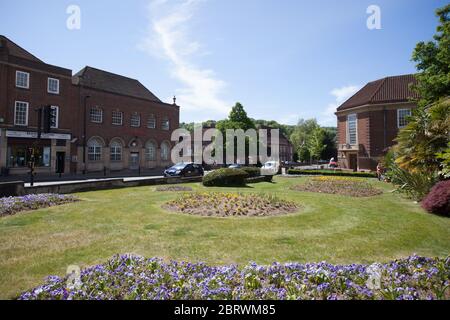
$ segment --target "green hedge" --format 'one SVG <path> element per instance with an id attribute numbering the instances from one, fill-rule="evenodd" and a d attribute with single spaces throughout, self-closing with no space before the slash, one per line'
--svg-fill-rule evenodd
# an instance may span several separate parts
<path id="1" fill-rule="evenodd" d="M 239 168 L 244 171 L 248 174 L 250 178 L 257 177 L 261 176 L 261 169 L 256 167 L 241 167 L 243 168 Z"/>
<path id="2" fill-rule="evenodd" d="M 246 185 L 246 180 L 249 176 L 249 174 L 243 170 L 239 169 L 234 169 L 226 168 L 224 169 L 219 169 L 212 172 L 208 174 L 203 177 L 203 185 L 209 187 L 215 186 L 220 187 L 240 187 Z"/>
<path id="3" fill-rule="evenodd" d="M 290 169 L 289 171 L 288 169 L 288 174 L 293 175 L 314 175 L 333 176 L 337 176 L 358 177 L 362 177 L 373 178 L 377 177 L 375 173 L 365 172 L 348 172 L 344 171 L 322 170 L 308 170 Z"/>
<path id="4" fill-rule="evenodd" d="M 260 176 L 256 177 L 250 177 L 245 181 L 249 184 L 251 184 L 265 182 L 272 182 L 273 178 L 273 176 Z"/>

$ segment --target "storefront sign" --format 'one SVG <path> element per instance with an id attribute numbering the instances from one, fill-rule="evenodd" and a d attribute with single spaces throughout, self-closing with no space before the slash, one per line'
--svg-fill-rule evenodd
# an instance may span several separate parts
<path id="1" fill-rule="evenodd" d="M 8 130 L 7 129 L 6 133 L 6 137 L 17 138 L 25 138 L 36 139 L 37 137 L 37 132 L 14 131 Z M 42 139 L 46 139 L 65 140 L 71 140 L 71 136 L 70 134 L 44 133 L 41 136 Z"/>

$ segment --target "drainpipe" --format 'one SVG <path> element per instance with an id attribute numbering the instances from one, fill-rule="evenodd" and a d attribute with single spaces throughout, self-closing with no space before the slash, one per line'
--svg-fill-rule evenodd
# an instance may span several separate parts
<path id="1" fill-rule="evenodd" d="M 383 150 L 385 150 L 387 145 L 387 112 L 386 108 L 383 108 L 383 141 L 384 145 L 383 146 Z"/>
<path id="2" fill-rule="evenodd" d="M 84 96 L 84 111 L 83 130 L 83 175 L 87 174 L 86 173 L 86 155 L 87 139 L 86 134 L 87 136 L 87 99 L 91 97 L 89 95 L 85 95 L 87 96 Z"/>

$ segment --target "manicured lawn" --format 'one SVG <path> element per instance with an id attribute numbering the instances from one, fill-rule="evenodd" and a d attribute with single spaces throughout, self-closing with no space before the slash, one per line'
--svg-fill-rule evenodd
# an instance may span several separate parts
<path id="1" fill-rule="evenodd" d="M 205 188 L 198 184 L 189 184 L 196 191 L 210 191 L 275 193 L 278 197 L 297 202 L 302 208 L 299 212 L 285 216 L 262 218 L 208 218 L 167 212 L 160 208 L 164 203 L 177 197 L 177 192 L 156 192 L 154 187 L 146 187 L 84 193 L 77 195 L 84 201 L 0 218 L 0 298 L 10 298 L 43 282 L 45 276 L 55 274 L 63 276 L 68 265 L 79 265 L 83 267 L 105 262 L 117 253 L 132 253 L 150 257 L 157 257 L 195 262 L 202 261 L 212 264 L 247 264 L 250 260 L 264 265 L 273 262 L 319 262 L 324 260 L 337 264 L 384 262 L 416 253 L 423 256 L 447 256 L 450 252 L 450 219 L 428 214 L 416 204 L 390 192 L 391 186 L 370 180 L 374 184 L 385 191 L 382 195 L 369 198 L 356 198 L 326 194 L 292 191 L 289 187 L 305 182 L 308 178 L 277 178 L 273 184 L 263 183 L 240 189 Z"/>

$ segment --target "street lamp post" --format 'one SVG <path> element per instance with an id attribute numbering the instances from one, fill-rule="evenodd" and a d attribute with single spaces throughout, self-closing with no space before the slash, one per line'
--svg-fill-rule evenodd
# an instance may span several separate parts
<path id="1" fill-rule="evenodd" d="M 89 95 L 85 95 L 87 96 L 84 96 L 84 111 L 83 130 L 83 175 L 87 174 L 86 173 L 86 157 L 87 137 L 87 99 L 91 97 Z"/>

